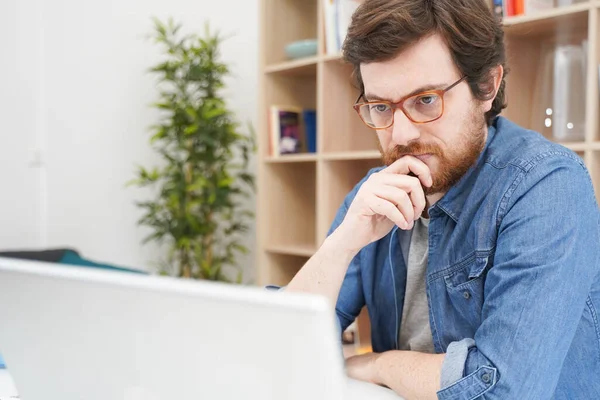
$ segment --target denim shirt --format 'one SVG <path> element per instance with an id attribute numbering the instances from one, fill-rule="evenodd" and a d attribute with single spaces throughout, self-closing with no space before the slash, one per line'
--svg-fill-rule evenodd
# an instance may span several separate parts
<path id="1" fill-rule="evenodd" d="M 503 117 L 497 117 L 489 128 L 485 146 L 475 165 L 429 211 L 429 256 L 426 283 L 430 325 L 436 353 L 446 353 L 442 370 L 442 387 L 437 394 L 439 399 L 600 399 L 600 325 L 599 212 L 591 180 L 583 162 L 578 155 L 532 131 L 521 128 Z M 341 329 L 345 330 L 358 315 L 363 306 L 367 307 L 371 323 L 373 352 L 382 352 L 397 349 L 407 273 L 400 243 L 403 235 L 411 234 L 395 227 L 387 236 L 363 248 L 350 264 L 339 294 L 336 311 Z M 379 168 L 373 170 L 349 193 L 338 211 L 329 233 L 339 225 L 362 183 Z"/>

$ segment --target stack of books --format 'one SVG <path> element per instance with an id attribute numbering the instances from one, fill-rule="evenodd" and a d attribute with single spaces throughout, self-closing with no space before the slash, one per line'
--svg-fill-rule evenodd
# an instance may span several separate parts
<path id="1" fill-rule="evenodd" d="M 554 6 L 554 0 L 492 0 L 492 4 L 493 10 L 497 18 L 501 20 L 505 17 L 509 17 L 521 15 L 531 15 L 544 10 L 552 9 Z"/>
<path id="2" fill-rule="evenodd" d="M 303 108 L 297 106 L 283 105 L 273 105 L 270 107 L 269 126 L 269 156 L 278 156 L 287 154 L 308 153 L 316 153 L 316 110 Z"/>

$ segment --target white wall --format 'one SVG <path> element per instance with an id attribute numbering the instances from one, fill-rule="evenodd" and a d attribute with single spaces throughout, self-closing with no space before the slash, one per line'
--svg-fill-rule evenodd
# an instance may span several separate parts
<path id="1" fill-rule="evenodd" d="M 42 121 L 43 168 L 37 175 L 42 183 L 30 206 L 38 210 L 39 218 L 15 222 L 22 230 L 36 223 L 42 231 L 40 245 L 48 247 L 67 246 L 76 248 L 91 259 L 138 268 L 147 268 L 160 252 L 154 244 L 143 246 L 139 243 L 147 231 L 135 225 L 140 214 L 133 202 L 144 194 L 138 189 L 125 187 L 125 182 L 134 177 L 135 164 L 152 165 L 158 159 L 148 145 L 148 126 L 156 121 L 156 112 L 148 106 L 156 97 L 154 77 L 145 71 L 159 60 L 159 48 L 146 38 L 152 28 L 151 16 L 156 16 L 164 20 L 169 16 L 184 24 L 184 31 L 204 32 L 204 21 L 209 20 L 212 27 L 233 36 L 223 43 L 223 60 L 230 65 L 233 75 L 225 92 L 230 101 L 229 105 L 241 122 L 250 121 L 256 124 L 256 105 L 258 17 L 258 0 L 172 0 L 168 1 L 144 0 L 83 1 L 75 0 L 36 0 L 43 4 L 39 39 L 37 43 L 29 37 L 30 23 L 24 34 L 17 35 L 17 46 L 40 47 L 43 66 L 31 85 L 33 94 L 42 92 L 42 105 L 35 118 Z M 24 160 L 15 154 L 18 149 L 27 148 L 25 138 L 4 145 L 6 133 L 2 133 L 0 159 L 13 155 L 22 164 Z M 15 220 L 16 207 L 7 206 L 5 201 L 0 209 L 0 222 L 8 215 Z M 245 282 L 252 278 L 254 253 L 242 261 L 246 267 Z M 40 99 L 28 98 L 14 106 L 16 114 L 23 113 L 31 101 L 39 103 Z M 31 17 L 31 8 L 15 9 L 20 21 Z M 10 13 L 0 12 L 0 26 L 14 18 Z M 3 111 L 12 106 L 6 98 L 0 97 Z M 254 247 L 254 233 L 250 232 L 246 245 Z M 7 182 L 6 172 L 0 172 L 0 182 Z M 35 135 L 33 127 L 26 127 L 27 136 Z M 6 228 L 0 225 L 0 238 L 6 235 Z M 24 0 L 9 0 L 10 4 L 24 4 Z M 11 79 L 2 73 L 2 84 Z M 19 198 L 26 188 L 18 187 Z M 254 207 L 254 199 L 249 199 L 249 207 Z M 25 59 L 17 65 L 26 65 Z M 17 174 L 26 176 L 20 169 Z"/>
<path id="2" fill-rule="evenodd" d="M 41 171 L 33 166 L 32 156 L 41 139 L 42 133 L 39 115 L 41 105 L 39 93 L 41 87 L 38 67 L 41 55 L 38 24 L 42 16 L 38 8 L 20 1 L 1 1 L 0 6 L 0 188 L 0 249 L 5 248 L 36 246 L 42 242 L 42 208 L 43 200 Z"/>

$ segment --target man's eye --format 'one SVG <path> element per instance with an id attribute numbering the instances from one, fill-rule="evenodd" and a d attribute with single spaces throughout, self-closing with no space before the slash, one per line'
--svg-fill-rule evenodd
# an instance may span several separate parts
<path id="1" fill-rule="evenodd" d="M 389 110 L 389 106 L 385 104 L 376 104 L 371 106 L 371 111 L 375 111 L 381 113 L 385 112 Z"/>
<path id="2" fill-rule="evenodd" d="M 434 95 L 428 95 L 424 96 L 420 96 L 417 100 L 417 103 L 424 105 L 431 105 L 435 103 L 438 99 L 438 96 Z"/>

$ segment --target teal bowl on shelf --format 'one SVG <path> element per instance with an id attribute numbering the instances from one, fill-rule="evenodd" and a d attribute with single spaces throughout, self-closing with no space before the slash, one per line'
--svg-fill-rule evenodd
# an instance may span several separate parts
<path id="1" fill-rule="evenodd" d="M 296 59 L 313 56 L 317 54 L 317 39 L 308 39 L 292 42 L 285 46 L 285 53 L 288 58 L 292 59 Z"/>

